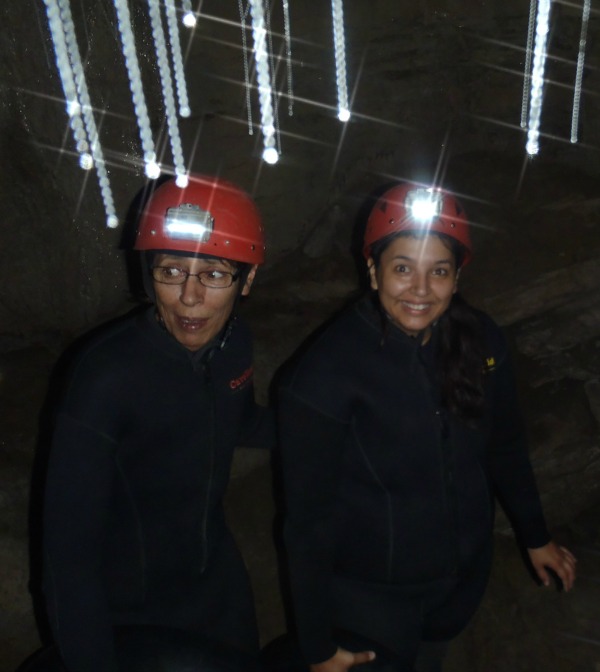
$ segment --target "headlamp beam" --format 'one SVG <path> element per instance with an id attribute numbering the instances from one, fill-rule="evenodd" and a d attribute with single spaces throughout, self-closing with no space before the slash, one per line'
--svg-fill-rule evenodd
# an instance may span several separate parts
<path id="1" fill-rule="evenodd" d="M 214 229 L 214 219 L 210 212 L 202 210 L 198 205 L 187 204 L 182 204 L 175 208 L 169 208 L 166 215 L 164 227 L 165 234 L 170 238 L 174 240 L 194 240 L 198 242 L 208 242 Z"/>
<path id="2" fill-rule="evenodd" d="M 416 189 L 408 192 L 405 201 L 405 208 L 415 222 L 424 226 L 428 225 L 437 218 L 438 218 L 442 210 L 443 201 L 441 193 L 432 189 L 424 189 Z"/>

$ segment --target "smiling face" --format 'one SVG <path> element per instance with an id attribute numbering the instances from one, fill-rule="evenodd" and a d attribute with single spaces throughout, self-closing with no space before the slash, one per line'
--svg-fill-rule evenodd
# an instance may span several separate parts
<path id="1" fill-rule="evenodd" d="M 431 325 L 439 319 L 449 306 L 452 296 L 456 292 L 458 275 L 455 257 L 451 250 L 439 237 L 432 235 L 422 237 L 406 236 L 395 237 L 384 250 L 376 267 L 373 258 L 368 259 L 371 288 L 377 291 L 381 305 L 394 324 L 411 337 L 424 332 L 424 342 L 429 338 Z"/>
<path id="2" fill-rule="evenodd" d="M 183 285 L 172 285 L 154 282 L 154 288 L 156 296 L 156 306 L 159 315 L 167 331 L 182 345 L 192 351 L 198 350 L 215 338 L 225 325 L 233 310 L 238 293 L 240 280 L 225 288 L 209 288 L 202 285 L 197 277 L 190 276 Z M 178 268 L 194 274 L 204 271 L 214 271 L 235 272 L 237 269 L 227 261 L 215 259 L 188 257 L 165 254 L 158 254 L 153 262 L 153 266 L 168 266 Z M 240 294 L 245 295 L 249 294 L 257 267 L 253 266 Z"/>

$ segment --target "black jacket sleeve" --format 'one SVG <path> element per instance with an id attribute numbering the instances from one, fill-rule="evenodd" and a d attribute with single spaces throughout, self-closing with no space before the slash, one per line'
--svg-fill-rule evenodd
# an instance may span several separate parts
<path id="1" fill-rule="evenodd" d="M 504 339 L 496 327 L 496 352 L 490 374 L 493 378 L 493 434 L 490 455 L 491 474 L 499 500 L 510 519 L 520 540 L 529 548 L 536 548 L 544 545 L 550 541 L 543 513 L 540 499 L 529 455 L 525 425 L 520 411 L 512 367 Z"/>
<path id="2" fill-rule="evenodd" d="M 343 436 L 348 427 L 340 421 L 327 416 L 303 401 L 288 390 L 283 390 L 280 396 L 280 434 L 286 507 L 285 540 L 288 554 L 291 587 L 295 610 L 297 631 L 302 651 L 309 663 L 321 662 L 333 656 L 337 648 L 332 638 L 330 587 L 333 569 L 335 504 L 340 467 Z"/>
<path id="3" fill-rule="evenodd" d="M 44 584 L 51 628 L 68 672 L 112 672 L 117 670 L 116 658 L 106 593 L 101 576 L 101 566 L 109 500 L 114 477 L 114 446 L 109 438 L 101 435 L 66 414 L 61 414 L 58 418 L 50 457 L 45 494 L 44 537 Z"/>

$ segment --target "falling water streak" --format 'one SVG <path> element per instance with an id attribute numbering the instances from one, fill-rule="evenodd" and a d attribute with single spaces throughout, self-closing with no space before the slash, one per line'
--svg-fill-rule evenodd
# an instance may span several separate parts
<path id="1" fill-rule="evenodd" d="M 90 163 L 94 164 L 91 156 L 86 132 L 81 115 L 81 108 L 68 55 L 63 26 L 60 16 L 60 11 L 56 0 L 50 0 L 46 2 L 48 21 L 55 53 L 55 59 L 62 85 L 68 119 L 68 126 L 71 130 L 74 142 L 79 159 L 79 165 L 85 169 L 91 168 Z M 59 152 L 59 158 L 63 156 L 65 146 L 67 142 L 68 131 L 65 127 L 62 142 L 63 151 Z"/>
<path id="2" fill-rule="evenodd" d="M 276 92 L 277 76 L 277 69 L 275 65 L 274 53 L 271 24 L 271 11 L 270 0 L 263 0 L 266 19 L 267 51 L 269 58 L 269 62 L 272 82 L 275 89 L 272 97 L 274 121 L 274 125 L 276 132 L 276 144 L 278 152 L 281 152 L 280 126 L 279 117 L 279 98 Z"/>
<path id="3" fill-rule="evenodd" d="M 332 17 L 334 40 L 336 71 L 336 77 L 338 100 L 338 118 L 342 121 L 348 121 L 350 117 L 350 113 L 348 104 L 347 81 L 345 46 L 345 40 L 343 20 L 343 5 L 342 0 L 332 0 Z"/>
<path id="4" fill-rule="evenodd" d="M 127 0 L 114 0 L 125 63 L 128 75 L 134 108 L 137 119 L 145 166 L 145 174 L 151 179 L 156 179 L 160 174 L 160 167 L 156 160 L 156 154 L 147 107 L 142 85 L 140 70 Z"/>
<path id="5" fill-rule="evenodd" d="M 115 228 L 118 224 L 111 187 L 101 146 L 99 140 L 98 134 L 81 59 L 70 8 L 69 0 L 58 0 L 65 39 L 73 76 L 81 106 L 81 110 L 90 147 L 91 155 L 91 160 L 83 154 L 81 166 L 86 169 L 91 168 L 92 161 L 96 168 L 98 180 L 107 218 L 106 225 L 111 228 Z"/>
<path id="6" fill-rule="evenodd" d="M 49 70 L 51 70 L 51 65 L 52 61 L 47 44 L 47 40 L 45 38 L 45 32 L 43 28 L 43 21 L 40 15 L 41 9 L 38 4 L 35 5 L 36 11 L 36 16 L 38 27 L 40 33 L 41 39 L 40 41 L 43 47 L 46 61 Z M 48 6 L 46 10 L 48 23 L 50 23 L 48 13 Z M 48 1 L 44 0 L 45 4 L 48 5 Z M 55 59 L 56 61 L 56 54 Z"/>
<path id="7" fill-rule="evenodd" d="M 343 124 L 339 142 L 338 142 L 334 159 L 330 170 L 329 181 L 331 184 L 341 153 L 343 144 L 348 126 L 347 124 Z M 354 106 L 354 102 L 363 70 L 368 48 L 364 48 L 355 79 L 351 99 L 352 108 Z"/>
<path id="8" fill-rule="evenodd" d="M 591 0 L 584 0 L 578 57 L 574 90 L 571 131 L 571 142 L 574 143 L 578 142 L 578 132 L 582 83 L 587 35 L 591 4 Z"/>
<path id="9" fill-rule="evenodd" d="M 74 78 L 74 74 L 69 56 L 64 23 L 62 19 L 58 0 L 45 0 L 47 8 L 48 20 L 55 51 L 57 65 L 65 97 L 67 114 L 71 116 L 80 112 L 81 106 Z"/>
<path id="10" fill-rule="evenodd" d="M 531 75 L 532 52 L 536 14 L 537 0 L 530 0 L 530 7 L 528 31 L 525 62 L 523 91 L 522 98 L 521 120 L 520 124 L 522 128 L 527 128 L 527 116 Z"/>
<path id="11" fill-rule="evenodd" d="M 189 102 L 184 70 L 182 50 L 181 47 L 175 4 L 174 0 L 165 0 L 165 7 L 173 64 L 173 68 L 179 105 L 179 113 L 181 117 L 189 117 L 191 113 Z"/>
<path id="12" fill-rule="evenodd" d="M 275 91 L 273 96 L 275 112 L 275 124 L 278 150 L 281 151 L 281 128 L 279 116 L 281 101 L 285 94 L 283 92 L 283 83 L 284 75 L 287 80 L 287 58 L 286 60 L 286 74 L 281 76 L 282 85 L 279 91 Z M 271 44 L 271 53 L 272 77 L 276 87 L 280 66 L 284 63 L 284 59 L 282 55 L 283 51 L 287 49 L 285 38 L 279 48 L 279 52 L 276 57 L 272 44 L 272 40 L 270 40 Z M 271 34 L 271 30 L 269 25 L 269 34 Z"/>
<path id="13" fill-rule="evenodd" d="M 175 103 L 171 71 L 169 64 L 165 38 L 160 11 L 159 0 L 148 0 L 149 11 L 154 42 L 162 88 L 165 107 L 167 124 L 174 164 L 177 185 L 181 187 L 187 186 L 188 179 L 183 157 L 183 153 L 179 131 Z"/>
<path id="14" fill-rule="evenodd" d="M 69 58 L 64 29 L 60 14 L 60 10 L 57 0 L 45 0 L 50 30 L 55 52 L 57 66 L 66 102 L 66 109 L 75 144 L 80 158 L 80 164 L 82 168 L 87 169 L 91 168 L 92 159 L 88 142 L 88 136 L 81 115 L 81 104 L 78 96 L 73 72 Z"/>
<path id="15" fill-rule="evenodd" d="M 526 151 L 531 156 L 537 154 L 539 150 L 539 131 L 542 108 L 543 96 L 544 72 L 547 54 L 546 49 L 547 38 L 549 30 L 549 20 L 551 0 L 540 0 L 538 5 L 532 75 L 532 82 L 530 98 L 530 107 Z"/>
<path id="16" fill-rule="evenodd" d="M 332 162 L 329 173 L 329 185 L 333 184 L 333 179 L 337 168 L 343 145 L 348 127 L 347 123 L 341 126 L 341 131 L 339 140 L 337 144 L 336 149 L 335 155 Z"/>
<path id="17" fill-rule="evenodd" d="M 293 116 L 294 97 L 293 92 L 292 54 L 291 47 L 291 29 L 289 8 L 289 4 L 288 0 L 283 0 L 284 35 L 285 42 L 286 58 L 287 89 L 288 103 L 288 115 Z"/>
<path id="18" fill-rule="evenodd" d="M 280 107 L 280 99 L 284 97 L 283 89 L 279 91 L 274 91 L 273 97 L 274 101 L 276 123 L 275 125 L 276 129 L 277 146 L 280 151 L 281 145 L 281 129 L 279 119 L 278 111 Z M 273 68 L 272 75 L 273 81 L 277 82 L 279 67 L 284 61 L 282 53 L 286 46 L 282 43 L 280 47 L 280 51 L 276 58 L 273 59 L 276 64 Z"/>
<path id="19" fill-rule="evenodd" d="M 74 219 L 78 218 L 80 212 L 84 202 L 84 196 L 86 191 L 88 180 L 90 176 L 90 171 L 85 171 L 83 179 L 73 215 Z M 116 228 L 118 225 L 118 220 L 116 215 L 109 220 L 107 214 L 107 226 L 110 228 Z M 100 135 L 105 117 L 105 111 L 99 111 L 100 119 L 98 125 L 98 135 Z M 103 152 L 103 165 L 108 167 L 109 161 Z"/>
<path id="20" fill-rule="evenodd" d="M 279 157 L 276 147 L 273 109 L 271 80 L 269 70 L 269 60 L 267 51 L 266 32 L 262 0 L 249 0 L 252 19 L 255 61 L 261 116 L 261 127 L 263 134 L 263 159 L 268 163 L 276 163 Z"/>
<path id="21" fill-rule="evenodd" d="M 182 0 L 182 5 L 183 17 L 182 21 L 187 28 L 193 28 L 196 24 L 196 17 L 194 12 L 193 12 L 191 0 Z"/>
<path id="22" fill-rule="evenodd" d="M 245 90 L 245 100 L 247 112 L 248 126 L 248 134 L 253 136 L 253 123 L 251 105 L 251 98 L 250 93 L 251 89 L 249 73 L 248 54 L 246 34 L 246 17 L 249 9 L 249 5 L 244 10 L 242 0 L 238 0 L 238 5 L 240 17 L 240 23 L 242 35 L 242 47 L 244 72 Z"/>

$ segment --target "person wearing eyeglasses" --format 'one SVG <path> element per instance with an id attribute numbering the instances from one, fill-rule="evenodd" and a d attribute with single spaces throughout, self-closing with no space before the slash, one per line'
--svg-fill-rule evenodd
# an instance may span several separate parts
<path id="1" fill-rule="evenodd" d="M 284 374 L 279 397 L 280 431 L 286 511 L 285 536 L 298 640 L 311 672 L 342 672 L 373 660 L 375 651 L 348 651 L 336 637 L 336 631 L 354 632 L 395 653 L 397 672 L 440 672 L 448 642 L 465 627 L 481 600 L 490 573 L 495 493 L 499 495 L 541 581 L 548 586 L 552 569 L 568 592 L 575 582 L 575 558 L 569 550 L 555 543 L 548 533 L 530 461 L 504 336 L 491 318 L 469 306 L 457 291 L 460 272 L 472 257 L 469 224 L 462 206 L 452 194 L 435 188 L 403 183 L 388 188 L 375 203 L 365 227 L 364 250 L 371 291 L 326 327 Z"/>
<path id="2" fill-rule="evenodd" d="M 259 212 L 250 197 L 235 185 L 211 176 L 191 175 L 188 186 L 181 188 L 172 179 L 155 188 L 142 210 L 134 246 L 141 254 L 144 285 L 151 305 L 102 328 L 81 346 L 72 362 L 57 412 L 46 482 L 44 524 L 44 588 L 50 625 L 67 672 L 111 672 L 120 669 L 116 630 L 126 626 L 145 626 L 194 633 L 209 641 L 252 656 L 257 655 L 259 644 L 252 592 L 245 566 L 226 524 L 223 506 L 235 446 L 274 446 L 274 425 L 267 410 L 255 404 L 251 337 L 247 325 L 235 314 L 239 299 L 249 294 L 258 267 L 264 260 L 264 233 Z M 130 660 L 125 669 L 146 669 L 144 664 Z"/>

